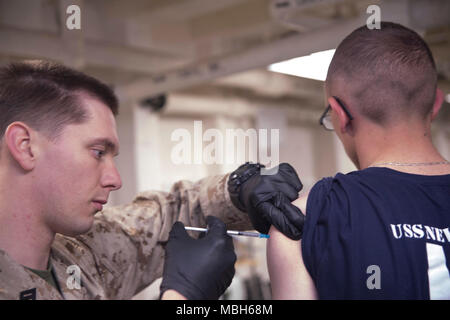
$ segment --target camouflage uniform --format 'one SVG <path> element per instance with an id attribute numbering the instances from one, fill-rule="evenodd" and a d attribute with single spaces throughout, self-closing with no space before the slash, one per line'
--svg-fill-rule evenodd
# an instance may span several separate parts
<path id="1" fill-rule="evenodd" d="M 96 214 L 92 229 L 85 234 L 73 238 L 57 234 L 51 248 L 50 260 L 63 296 L 53 287 L 40 277 L 12 260 L 4 251 L 0 250 L 0 299 L 19 299 L 21 293 L 31 290 L 37 299 L 129 299 L 162 275 L 164 259 L 164 247 L 173 223 L 178 220 L 189 226 L 205 226 L 205 216 L 212 215 L 219 217 L 227 224 L 228 228 L 241 229 L 252 229 L 246 214 L 235 208 L 229 199 L 226 184 L 229 175 L 204 178 L 196 183 L 184 181 L 174 184 L 170 193 L 149 191 L 139 194 L 131 204 L 107 208 Z M 66 282 L 70 274 L 66 273 L 70 265 L 77 265 L 81 271 L 81 289 L 70 289 Z"/>

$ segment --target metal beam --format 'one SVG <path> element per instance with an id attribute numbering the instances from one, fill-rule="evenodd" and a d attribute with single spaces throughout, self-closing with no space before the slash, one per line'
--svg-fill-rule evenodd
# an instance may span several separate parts
<path id="1" fill-rule="evenodd" d="M 312 104 L 306 103 L 300 106 L 295 102 L 285 102 L 281 104 L 275 99 L 270 100 L 259 97 L 254 97 L 250 99 L 235 96 L 224 99 L 221 95 L 213 96 L 199 96 L 190 94 L 174 93 L 169 98 L 167 107 L 162 116 L 177 116 L 181 117 L 186 116 L 216 116 L 220 115 L 238 119 L 247 117 L 254 118 L 258 113 L 261 107 L 268 108 L 278 108 L 283 110 L 286 114 L 288 119 L 293 122 L 299 122 L 317 125 L 321 114 L 323 113 L 323 109 Z"/>
<path id="2" fill-rule="evenodd" d="M 299 77 L 289 76 L 261 69 L 257 69 L 235 74 L 218 79 L 214 81 L 213 85 L 220 87 L 237 88 L 246 89 L 255 93 L 261 96 L 278 98 L 285 97 L 289 97 L 313 100 L 320 102 L 323 95 L 323 83 L 319 81 Z"/>

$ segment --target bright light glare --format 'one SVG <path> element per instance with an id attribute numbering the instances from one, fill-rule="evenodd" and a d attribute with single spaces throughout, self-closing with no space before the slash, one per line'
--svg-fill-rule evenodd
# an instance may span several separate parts
<path id="1" fill-rule="evenodd" d="M 445 98 L 446 102 L 450 103 L 450 93 L 448 94 L 447 94 Z"/>
<path id="2" fill-rule="evenodd" d="M 281 73 L 324 81 L 326 78 L 328 68 L 335 51 L 335 49 L 328 50 L 314 53 L 307 56 L 304 56 L 272 64 L 268 68 L 268 70 Z"/>

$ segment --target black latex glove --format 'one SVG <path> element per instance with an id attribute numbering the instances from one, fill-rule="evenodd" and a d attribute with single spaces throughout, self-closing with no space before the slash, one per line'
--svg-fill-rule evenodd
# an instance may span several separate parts
<path id="1" fill-rule="evenodd" d="M 298 193 L 302 190 L 303 186 L 294 168 L 287 163 L 283 163 L 276 167 L 268 170 L 275 174 L 261 174 L 258 170 L 258 173 L 251 175 L 255 169 L 255 164 L 250 164 L 246 163 L 240 167 L 230 175 L 228 186 L 230 197 L 236 207 L 248 213 L 250 219 L 254 228 L 261 233 L 268 233 L 269 229 L 272 224 L 281 232 L 290 238 L 296 240 L 301 239 L 303 230 L 304 216 L 300 210 L 295 206 L 290 203 L 298 198 Z M 238 176 L 244 176 L 248 174 L 252 176 L 242 183 L 233 182 L 233 177 Z"/>
<path id="2" fill-rule="evenodd" d="M 291 204 L 291 202 L 282 192 L 277 192 L 270 201 L 260 202 L 255 210 L 259 213 L 264 220 L 269 221 L 280 231 L 288 237 L 294 240 L 301 240 L 303 233 L 303 229 L 305 217 L 299 208 Z"/>
<path id="3" fill-rule="evenodd" d="M 166 248 L 166 255 L 163 274 L 163 279 L 160 287 L 162 296 L 163 292 L 169 289 L 173 289 L 187 298 L 191 300 L 205 300 L 218 299 L 225 291 L 231 283 L 235 273 L 234 265 L 236 260 L 232 238 L 226 232 L 226 225 L 219 219 L 209 215 L 206 220 L 208 225 L 208 231 L 205 237 L 196 240 L 190 237 L 184 228 L 183 223 L 177 222 L 173 225 Z"/>

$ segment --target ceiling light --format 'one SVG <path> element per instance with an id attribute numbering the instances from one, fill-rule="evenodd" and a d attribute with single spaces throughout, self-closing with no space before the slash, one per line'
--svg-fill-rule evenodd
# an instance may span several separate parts
<path id="1" fill-rule="evenodd" d="M 446 95 L 445 100 L 446 102 L 450 103 L 450 93 Z"/>
<path id="2" fill-rule="evenodd" d="M 297 76 L 307 78 L 324 81 L 326 78 L 328 68 L 335 51 L 335 49 L 328 50 L 314 53 L 309 55 L 296 58 L 272 64 L 268 68 L 268 70 L 275 72 Z"/>

